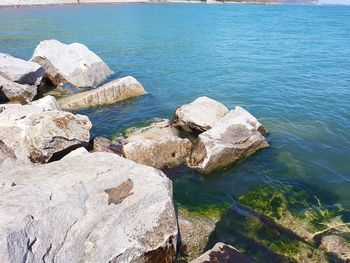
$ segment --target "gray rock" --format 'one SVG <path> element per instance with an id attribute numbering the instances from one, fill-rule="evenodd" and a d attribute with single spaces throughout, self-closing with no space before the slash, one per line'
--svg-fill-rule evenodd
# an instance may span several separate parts
<path id="1" fill-rule="evenodd" d="M 69 83 L 77 87 L 91 87 L 97 85 L 110 75 L 113 73 L 107 65 L 94 53 L 84 45 L 79 43 L 75 43 L 67 45 L 55 40 L 44 40 L 38 45 L 35 50 L 31 60 L 41 65 L 45 70 L 45 76 L 57 85 L 61 83 Z"/>
<path id="2" fill-rule="evenodd" d="M 177 166 L 184 162 L 187 156 L 191 153 L 192 147 L 191 141 L 178 137 L 176 130 L 171 127 L 169 120 L 163 120 L 149 126 L 142 128 L 136 130 L 127 137 L 123 142 L 123 153 L 125 157 L 138 163 L 155 167 L 160 169 L 163 168 L 168 168 Z"/>
<path id="3" fill-rule="evenodd" d="M 174 126 L 183 128 L 183 129 L 188 131 L 203 132 L 211 128 L 222 118 L 229 112 L 228 108 L 222 104 L 214 100 L 207 97 L 200 97 L 195 100 L 189 104 L 184 105 L 177 109 L 174 115 L 173 124 Z"/>
<path id="4" fill-rule="evenodd" d="M 54 154 L 70 148 L 88 142 L 90 136 L 89 131 L 91 128 L 91 123 L 86 116 L 79 115 L 75 115 L 71 113 L 54 110 L 53 112 L 49 110 L 55 107 L 51 97 L 46 97 L 32 105 L 9 105 L 3 106 L 0 115 L 0 142 L 3 146 L 2 148 L 9 152 L 22 162 L 26 162 L 31 161 L 35 163 L 46 163 Z"/>
<path id="5" fill-rule="evenodd" d="M 342 237 L 337 235 L 330 235 L 322 237 L 321 242 L 321 248 L 325 249 L 326 251 L 335 255 L 340 259 L 344 261 L 345 262 L 350 262 L 350 246 L 349 242 Z"/>
<path id="6" fill-rule="evenodd" d="M 134 97 L 139 96 L 145 94 L 145 91 L 142 85 L 134 78 L 129 76 L 114 80 L 98 88 L 88 91 L 61 98 L 58 101 L 62 108 L 67 109 L 76 109 L 93 107 L 111 104 Z"/>
<path id="7" fill-rule="evenodd" d="M 233 163 L 242 158 L 246 157 L 263 148 L 268 147 L 268 144 L 265 138 L 259 130 L 265 131 L 260 123 L 251 115 L 246 111 L 240 107 L 236 107 L 236 109 L 229 112 L 226 116 L 219 120 L 213 128 L 199 135 L 199 140 L 191 155 L 187 160 L 187 165 L 202 172 L 207 173 L 220 168 L 223 168 Z"/>
<path id="8" fill-rule="evenodd" d="M 36 63 L 31 61 L 27 61 L 17 58 L 11 56 L 6 54 L 0 53 L 0 75 L 14 82 L 21 83 L 19 84 L 39 85 L 44 74 L 44 69 L 40 65 Z"/>
<path id="9" fill-rule="evenodd" d="M 3 262 L 147 262 L 173 262 L 175 253 L 178 232 L 175 212 L 172 199 L 172 183 L 162 172 L 153 168 L 140 165 L 111 153 L 81 153 L 61 160 L 19 172 L 15 169 L 0 177 L 0 215 L 6 215 L 0 217 L 0 257 Z"/>
<path id="10" fill-rule="evenodd" d="M 122 155 L 122 144 L 118 142 L 109 140 L 109 139 L 103 137 L 99 137 L 99 136 L 93 139 L 91 152 L 106 152 L 115 153 L 119 155 Z"/>
<path id="11" fill-rule="evenodd" d="M 25 104 L 33 100 L 33 99 L 37 93 L 37 88 L 36 86 L 26 85 L 20 84 L 9 80 L 5 78 L 0 75 L 0 102 L 9 102 L 7 101 L 22 103 L 20 104 Z"/>
<path id="12" fill-rule="evenodd" d="M 193 263 L 254 263 L 255 261 L 232 246 L 222 243 L 216 243 L 214 247 L 210 250 L 209 250 L 198 258 L 190 262 Z"/>

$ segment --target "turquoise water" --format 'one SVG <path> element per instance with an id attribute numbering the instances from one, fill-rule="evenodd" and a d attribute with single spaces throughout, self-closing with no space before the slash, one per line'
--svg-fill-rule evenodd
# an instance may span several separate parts
<path id="1" fill-rule="evenodd" d="M 145 96 L 110 107 L 86 110 L 79 112 L 89 116 L 93 123 L 93 135 L 109 136 L 126 128 L 155 117 L 170 118 L 176 107 L 203 95 L 209 96 L 231 107 L 241 105 L 258 118 L 271 133 L 269 137 L 270 147 L 226 170 L 205 177 L 184 167 L 167 172 L 174 183 L 174 196 L 177 204 L 190 209 L 211 204 L 228 202 L 261 183 L 278 184 L 292 183 L 314 189 L 322 193 L 330 206 L 339 203 L 350 209 L 350 6 L 296 6 L 165 4 L 128 4 L 124 5 L 100 5 L 37 7 L 20 9 L 6 8 L 0 9 L 0 50 L 28 60 L 39 41 L 54 38 L 64 42 L 82 42 L 103 58 L 116 73 L 113 77 L 132 75 L 142 82 L 149 93 Z"/>

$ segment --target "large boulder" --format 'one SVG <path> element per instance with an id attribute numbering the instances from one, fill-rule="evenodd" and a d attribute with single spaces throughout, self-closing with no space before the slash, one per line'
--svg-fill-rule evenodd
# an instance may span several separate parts
<path id="1" fill-rule="evenodd" d="M 31 161 L 35 163 L 44 163 L 50 160 L 53 155 L 85 143 L 88 143 L 90 135 L 91 123 L 86 116 L 72 114 L 72 113 L 55 110 L 50 110 L 49 99 L 45 99 L 41 104 L 37 103 L 33 105 L 10 105 L 3 107 L 0 113 L 0 143 L 2 144 L 3 152 L 10 152 L 18 159 L 24 162 Z"/>
<path id="2" fill-rule="evenodd" d="M 84 153 L 76 155 L 71 153 L 61 160 L 26 170 L 17 172 L 15 169 L 0 177 L 0 214 L 5 216 L 0 216 L 0 257 L 3 262 L 146 262 L 173 262 L 176 251 L 177 235 L 178 231 L 175 212 L 172 199 L 172 183 L 162 172 L 153 168 L 137 164 L 111 153 Z"/>
<path id="3" fill-rule="evenodd" d="M 17 58 L 11 56 L 6 54 L 0 53 L 0 76 L 2 76 L 9 80 L 22 84 L 36 85 L 40 84 L 42 78 L 44 74 L 44 69 L 40 65 L 36 63 L 31 61 L 27 61 Z"/>
<path id="4" fill-rule="evenodd" d="M 41 65 L 45 70 L 45 77 L 49 79 L 56 85 L 63 83 L 69 83 L 77 87 L 91 87 L 98 84 L 113 73 L 107 65 L 102 61 L 103 60 L 90 50 L 84 45 L 79 43 L 75 43 L 67 45 L 56 40 L 46 40 L 41 42 L 36 48 L 34 52 L 31 60 Z"/>
<path id="5" fill-rule="evenodd" d="M 236 107 L 236 109 L 232 110 L 216 123 L 214 127 L 207 131 L 199 135 L 199 139 L 191 155 L 187 160 L 187 165 L 204 173 L 208 173 L 214 170 L 228 166 L 240 159 L 246 157 L 263 148 L 268 147 L 268 142 L 259 130 L 265 131 L 260 123 L 250 114 L 240 107 Z"/>
<path id="6" fill-rule="evenodd" d="M 152 125 L 138 129 L 129 135 L 123 142 L 123 153 L 125 157 L 139 163 L 159 168 L 174 167 L 179 165 L 185 161 L 186 157 L 190 154 L 192 147 L 191 141 L 178 137 L 177 131 L 171 126 L 169 120 L 162 120 L 162 121 L 154 123 Z"/>
<path id="7" fill-rule="evenodd" d="M 174 126 L 183 128 L 183 129 L 188 131 L 203 132 L 211 128 L 222 118 L 229 112 L 228 108 L 222 104 L 214 100 L 207 97 L 200 97 L 188 104 L 182 106 L 177 109 L 174 115 L 173 124 Z"/>
<path id="8" fill-rule="evenodd" d="M 232 246 L 222 243 L 216 243 L 214 247 L 196 259 L 190 262 L 193 263 L 253 263 L 255 262 L 252 258 L 241 252 Z"/>
<path id="9" fill-rule="evenodd" d="M 92 107 L 106 105 L 111 104 L 134 97 L 139 96 L 145 94 L 145 91 L 141 83 L 131 76 L 127 76 L 119 79 L 114 80 L 98 88 L 88 91 L 61 98 L 59 101 L 58 101 L 62 108 L 67 109 L 76 109 Z"/>
<path id="10" fill-rule="evenodd" d="M 9 80 L 0 75 L 0 102 L 9 102 L 7 101 L 18 102 L 24 104 L 25 104 L 33 100 L 33 99 L 37 93 L 37 87 L 32 85 L 26 85 L 17 83 Z"/>
<path id="11" fill-rule="evenodd" d="M 103 137 L 98 136 L 93 138 L 92 142 L 90 142 L 90 152 L 107 152 L 114 153 L 120 155 L 122 155 L 122 145 L 120 142 L 116 141 L 112 141 L 108 139 Z"/>

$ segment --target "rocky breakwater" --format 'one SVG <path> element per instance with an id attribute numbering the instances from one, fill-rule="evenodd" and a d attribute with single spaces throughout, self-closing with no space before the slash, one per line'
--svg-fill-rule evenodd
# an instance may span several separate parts
<path id="1" fill-rule="evenodd" d="M 39 85 L 44 74 L 44 69 L 38 64 L 30 61 L 26 61 L 18 58 L 12 57 L 11 55 L 0 53 L 0 102 L 4 102 L 11 101 L 20 103 L 24 104 L 29 102 L 33 100 L 37 93 L 37 86 Z"/>

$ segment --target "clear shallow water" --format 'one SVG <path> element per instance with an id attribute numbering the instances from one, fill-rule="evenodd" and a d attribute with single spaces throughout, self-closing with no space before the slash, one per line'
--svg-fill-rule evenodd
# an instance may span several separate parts
<path id="1" fill-rule="evenodd" d="M 217 202 L 231 202 L 231 198 L 241 195 L 254 186 L 262 183 L 277 184 L 291 183 L 319 189 L 329 200 L 329 206 L 339 202 L 350 209 L 350 7 L 340 6 L 274 6 L 252 5 L 130 4 L 126 5 L 105 5 L 63 6 L 16 9 L 8 8 L 0 9 L 0 50 L 28 60 L 40 40 L 54 38 L 64 42 L 82 42 L 102 57 L 116 73 L 113 77 L 132 75 L 142 82 L 149 93 L 145 96 L 110 107 L 80 111 L 93 121 L 93 135 L 112 136 L 115 132 L 155 117 L 170 118 L 176 107 L 203 95 L 209 96 L 231 107 L 241 105 L 258 118 L 270 132 L 270 147 L 226 170 L 204 177 L 193 171 L 183 168 L 168 172 L 174 183 L 174 195 L 176 203 L 190 209 Z"/>

